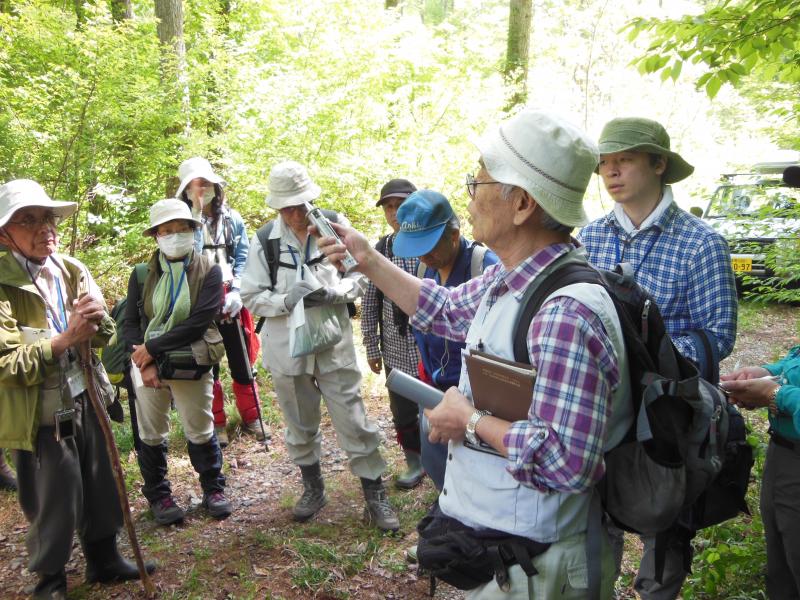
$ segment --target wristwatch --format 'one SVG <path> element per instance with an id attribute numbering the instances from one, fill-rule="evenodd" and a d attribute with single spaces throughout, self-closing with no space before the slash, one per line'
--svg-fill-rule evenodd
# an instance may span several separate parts
<path id="1" fill-rule="evenodd" d="M 770 398 L 768 406 L 768 410 L 770 414 L 774 417 L 778 415 L 777 400 L 777 396 L 782 386 L 778 385 L 773 391 L 770 396 Z"/>
<path id="2" fill-rule="evenodd" d="M 465 432 L 465 437 L 468 442 L 476 447 L 481 443 L 476 432 L 476 427 L 479 420 L 483 417 L 492 414 L 486 410 L 475 410 L 471 416 L 467 424 Z"/>

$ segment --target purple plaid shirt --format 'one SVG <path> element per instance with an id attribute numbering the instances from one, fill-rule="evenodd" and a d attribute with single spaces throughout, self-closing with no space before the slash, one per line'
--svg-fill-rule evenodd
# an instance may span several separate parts
<path id="1" fill-rule="evenodd" d="M 528 420 L 512 423 L 504 438 L 509 460 L 508 471 L 521 483 L 543 491 L 580 492 L 588 489 L 602 477 L 604 470 L 602 457 L 611 397 L 619 382 L 619 371 L 614 351 L 600 318 L 583 304 L 569 297 L 558 297 L 545 303 L 532 320 L 527 339 L 531 364 L 536 366 L 538 374 L 534 387 Z M 413 327 L 463 342 L 483 296 L 488 293 L 489 308 L 504 294 L 511 293 L 520 302 L 529 283 L 556 259 L 575 247 L 571 244 L 560 243 L 546 247 L 507 272 L 501 263 L 489 267 L 481 276 L 452 289 L 436 286 L 432 280 L 424 280 L 416 312 L 411 321 Z"/>

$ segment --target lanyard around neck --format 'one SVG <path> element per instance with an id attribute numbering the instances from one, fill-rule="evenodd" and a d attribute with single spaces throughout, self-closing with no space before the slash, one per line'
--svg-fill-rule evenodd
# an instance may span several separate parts
<path id="1" fill-rule="evenodd" d="M 183 266 L 181 276 L 179 279 L 177 290 L 174 290 L 174 280 L 172 268 L 168 261 L 170 288 L 169 292 L 170 296 L 170 304 L 164 320 L 169 319 L 173 311 L 174 306 L 180 293 L 183 283 L 186 277 L 187 267 L 187 259 L 183 259 L 182 266 Z"/>
<path id="2" fill-rule="evenodd" d="M 46 314 L 53 326 L 59 334 L 66 330 L 68 326 L 68 322 L 60 279 L 56 273 L 51 273 L 55 282 L 58 299 L 58 314 L 48 299 L 48 294 L 45 294 L 37 282 L 37 278 L 30 269 L 29 262 L 26 257 L 26 269 L 33 284 L 36 288 L 45 304 Z M 39 273 L 41 273 L 41 268 L 45 267 L 41 265 Z"/>
<path id="3" fill-rule="evenodd" d="M 634 269 L 633 273 L 635 277 L 649 255 L 660 236 L 661 230 L 657 228 L 655 237 L 653 236 L 641 259 Z M 619 237 L 615 235 L 616 253 L 616 264 L 623 262 L 625 257 L 625 251 L 621 249 Z M 626 249 L 629 244 L 631 242 L 626 242 Z"/>

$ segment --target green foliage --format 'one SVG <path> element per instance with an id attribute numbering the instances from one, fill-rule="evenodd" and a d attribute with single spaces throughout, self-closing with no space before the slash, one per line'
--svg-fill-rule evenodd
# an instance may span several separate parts
<path id="1" fill-rule="evenodd" d="M 800 82 L 800 43 L 797 38 L 800 27 L 800 2 L 781 0 L 741 0 L 716 3 L 713 7 L 698 15 L 686 15 L 679 19 L 666 20 L 645 18 L 636 18 L 626 25 L 630 41 L 644 33 L 648 33 L 652 42 L 646 53 L 633 61 L 642 73 L 661 72 L 662 80 L 679 78 L 684 62 L 702 63 L 707 70 L 696 79 L 697 89 L 704 89 L 710 98 L 714 98 L 725 83 L 740 86 L 747 78 L 755 78 L 773 88 L 789 87 L 794 95 L 793 108 L 798 106 L 797 93 Z M 773 108 L 789 117 L 798 118 L 785 106 L 777 106 Z"/>

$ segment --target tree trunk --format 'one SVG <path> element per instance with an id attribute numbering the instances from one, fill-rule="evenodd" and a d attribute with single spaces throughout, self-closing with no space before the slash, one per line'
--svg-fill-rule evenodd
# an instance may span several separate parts
<path id="1" fill-rule="evenodd" d="M 506 60 L 504 70 L 504 75 L 507 83 L 512 89 L 507 109 L 525 102 L 527 98 L 527 82 L 528 62 L 532 13 L 532 0 L 509 0 L 509 23 Z"/>
<path id="2" fill-rule="evenodd" d="M 188 75 L 186 61 L 186 52 L 183 34 L 183 15 L 182 0 L 155 0 L 155 15 L 158 20 L 157 33 L 162 46 L 162 80 L 166 83 L 176 80 L 181 96 L 184 116 L 186 120 L 184 126 L 187 134 L 190 128 L 189 114 L 190 108 L 190 101 Z"/>
<path id="3" fill-rule="evenodd" d="M 134 15 L 133 11 L 132 0 L 110 0 L 110 7 L 113 20 L 116 22 L 120 22 L 124 20 L 133 19 Z"/>
<path id="4" fill-rule="evenodd" d="M 397 8 L 399 4 L 399 0 L 385 0 L 385 9 L 396 8 Z"/>
<path id="5" fill-rule="evenodd" d="M 85 22 L 85 11 L 83 5 L 84 0 L 74 0 L 73 3 L 76 16 L 76 27 L 78 30 L 82 29 Z"/>

